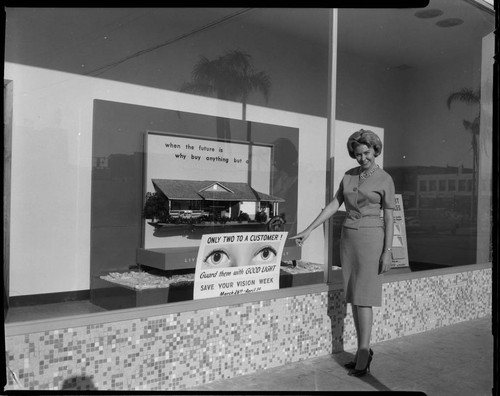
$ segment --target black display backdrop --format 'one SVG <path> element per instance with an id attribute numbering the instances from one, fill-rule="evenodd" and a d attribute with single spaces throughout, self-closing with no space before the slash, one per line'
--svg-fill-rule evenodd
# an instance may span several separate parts
<path id="1" fill-rule="evenodd" d="M 100 275 L 106 275 L 112 272 L 125 272 L 136 265 L 136 254 L 142 243 L 142 214 L 144 187 L 144 135 L 148 130 L 160 131 L 188 136 L 200 136 L 217 139 L 217 127 L 220 121 L 217 117 L 101 100 L 94 100 L 92 156 L 90 282 L 91 290 L 91 302 L 110 308 L 124 308 L 138 305 L 126 299 L 135 298 L 125 290 L 110 287 L 109 283 L 100 279 Z M 274 149 L 273 194 L 286 198 L 286 206 L 280 209 L 286 211 L 287 230 L 293 235 L 296 231 L 298 156 L 298 128 L 229 119 L 231 141 L 251 141 L 255 143 L 274 144 Z M 284 260 L 290 251 L 294 251 L 292 258 L 297 258 L 293 241 L 288 241 L 285 249 Z M 110 304 L 103 303 L 108 299 Z"/>

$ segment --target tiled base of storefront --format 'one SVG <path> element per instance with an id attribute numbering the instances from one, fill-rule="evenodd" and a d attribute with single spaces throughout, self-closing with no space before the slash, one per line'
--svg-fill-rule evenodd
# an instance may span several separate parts
<path id="1" fill-rule="evenodd" d="M 154 317 L 40 332 L 6 337 L 7 390 L 25 389 L 36 390 L 107 390 L 182 390 L 208 383 L 327 354 L 355 348 L 355 331 L 350 309 L 346 309 L 341 290 L 311 294 Z M 384 284 L 384 302 L 382 307 L 374 309 L 373 343 L 422 332 L 491 314 L 491 268 L 397 281 Z"/>

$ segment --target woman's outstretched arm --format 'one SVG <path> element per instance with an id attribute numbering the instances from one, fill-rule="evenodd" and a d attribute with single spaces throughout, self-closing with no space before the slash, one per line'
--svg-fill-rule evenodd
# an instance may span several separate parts
<path id="1" fill-rule="evenodd" d="M 289 239 L 296 239 L 298 246 L 302 245 L 309 236 L 312 231 L 317 227 L 322 224 L 331 217 L 337 212 L 340 206 L 338 199 L 334 198 L 321 212 L 316 218 L 306 229 L 294 236 Z"/>

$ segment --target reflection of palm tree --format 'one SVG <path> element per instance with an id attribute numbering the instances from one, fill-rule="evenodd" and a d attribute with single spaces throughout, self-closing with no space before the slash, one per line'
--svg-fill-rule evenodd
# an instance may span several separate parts
<path id="1" fill-rule="evenodd" d="M 480 104 L 480 90 L 474 92 L 472 89 L 466 88 L 461 89 L 463 90 L 450 94 L 447 100 L 447 105 L 450 110 L 451 104 L 457 101 L 472 105 L 476 104 Z M 478 115 L 473 121 L 463 120 L 463 124 L 465 129 L 471 133 L 472 137 L 473 161 L 473 166 L 475 170 L 478 166 L 478 140 L 480 121 L 480 115 Z"/>
<path id="2" fill-rule="evenodd" d="M 181 88 L 181 92 L 212 96 L 215 95 L 218 99 L 236 101 L 241 101 L 243 104 L 243 119 L 246 119 L 246 105 L 249 94 L 253 91 L 261 92 L 267 102 L 271 85 L 269 76 L 263 71 L 255 72 L 252 66 L 251 56 L 239 50 L 228 51 L 217 59 L 210 60 L 203 56 L 196 64 L 192 72 L 192 82 L 184 83 Z M 228 119 L 217 117 L 217 135 L 219 139 L 229 140 L 231 136 Z"/>
<path id="3" fill-rule="evenodd" d="M 478 141 L 480 129 L 480 115 L 478 114 L 473 121 L 463 120 L 463 125 L 466 130 L 471 133 L 472 138 L 473 166 L 472 174 L 473 178 L 472 183 L 472 208 L 475 207 L 476 182 L 477 178 L 476 175 L 479 163 Z M 463 88 L 462 90 L 450 94 L 447 100 L 447 105 L 450 110 L 451 104 L 456 101 L 471 105 L 480 104 L 480 90 L 474 91 L 469 88 Z"/>

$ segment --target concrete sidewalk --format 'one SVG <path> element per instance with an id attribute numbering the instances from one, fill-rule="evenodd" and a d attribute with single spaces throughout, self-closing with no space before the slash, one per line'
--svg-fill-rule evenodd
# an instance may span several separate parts
<path id="1" fill-rule="evenodd" d="M 493 340 L 491 316 L 441 328 L 372 345 L 374 356 L 369 375 L 359 378 L 349 376 L 343 364 L 351 360 L 355 351 L 348 351 L 306 360 L 226 380 L 217 381 L 191 389 L 195 391 L 274 391 L 278 392 L 295 391 L 309 392 L 322 391 L 326 392 L 365 391 L 420 391 L 429 396 L 479 396 L 497 394 L 493 392 Z"/>

